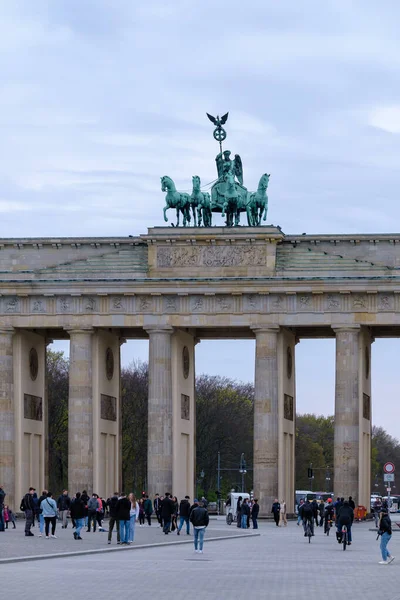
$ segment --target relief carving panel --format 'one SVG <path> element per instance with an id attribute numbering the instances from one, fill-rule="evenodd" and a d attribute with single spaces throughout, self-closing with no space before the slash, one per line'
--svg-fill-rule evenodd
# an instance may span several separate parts
<path id="1" fill-rule="evenodd" d="M 161 247 L 157 249 L 157 266 L 161 268 L 184 267 L 224 267 L 247 266 L 262 266 L 266 265 L 267 259 L 267 250 L 265 246 L 235 245 L 237 246 L 193 246 Z"/>

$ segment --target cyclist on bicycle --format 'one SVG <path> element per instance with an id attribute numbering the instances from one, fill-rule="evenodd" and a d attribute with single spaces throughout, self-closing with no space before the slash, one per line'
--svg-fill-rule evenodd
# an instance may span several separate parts
<path id="1" fill-rule="evenodd" d="M 302 519 L 304 532 L 304 536 L 307 537 L 307 523 L 311 524 L 310 525 L 312 535 L 314 535 L 314 527 L 313 508 L 308 498 L 305 503 L 299 507 L 299 513 Z"/>
<path id="2" fill-rule="evenodd" d="M 324 532 L 326 533 L 330 526 L 330 522 L 334 521 L 333 520 L 334 513 L 334 509 L 331 498 L 328 498 L 325 506 L 324 515 L 325 525 Z"/>
<path id="3" fill-rule="evenodd" d="M 340 508 L 337 519 L 337 539 L 338 543 L 342 543 L 342 534 L 341 532 L 344 525 L 347 527 L 347 533 L 348 545 L 350 545 L 352 541 L 351 528 L 354 518 L 354 512 L 350 505 L 348 501 L 344 501 L 343 505 Z"/>

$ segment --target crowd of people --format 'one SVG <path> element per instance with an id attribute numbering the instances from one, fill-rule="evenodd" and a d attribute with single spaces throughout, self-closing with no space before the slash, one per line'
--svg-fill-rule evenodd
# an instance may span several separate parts
<path id="1" fill-rule="evenodd" d="M 258 499 L 244 498 L 240 495 L 237 501 L 236 511 L 237 527 L 245 529 L 250 528 L 250 518 L 252 521 L 253 529 L 258 529 L 258 522 L 259 508 Z"/>
<path id="2" fill-rule="evenodd" d="M 195 552 L 203 553 L 203 547 L 205 530 L 209 523 L 206 498 L 195 499 L 191 505 L 190 497 L 186 496 L 179 503 L 176 496 L 167 493 L 163 496 L 156 494 L 153 501 L 144 492 L 139 500 L 134 494 L 114 493 L 107 501 L 94 492 L 90 497 L 86 490 L 76 493 L 72 499 L 65 488 L 56 501 L 50 491 L 43 490 L 40 498 L 32 486 L 21 500 L 20 511 L 25 512 L 25 536 L 29 537 L 34 536 L 32 529 L 37 521 L 39 528 L 38 537 L 57 538 L 56 531 L 57 521 L 61 521 L 61 527 L 67 529 L 70 517 L 74 540 L 82 540 L 81 533 L 85 526 L 87 532 L 106 531 L 103 525 L 104 517 L 109 516 L 107 544 L 111 544 L 114 527 L 118 545 L 129 545 L 134 542 L 136 522 L 140 527 L 151 526 L 153 513 L 165 536 L 174 532 L 179 536 L 183 528 L 189 536 L 191 523 L 193 527 Z M 334 503 L 331 497 L 324 501 L 301 499 L 297 508 L 298 512 L 297 525 L 302 524 L 305 537 L 309 526 L 313 537 L 315 531 L 314 527 L 323 527 L 326 534 L 335 522 L 337 543 L 342 543 L 342 528 L 346 525 L 348 545 L 352 544 L 352 527 L 354 520 L 355 504 L 351 496 L 347 499 L 338 497 Z M 392 535 L 392 530 L 388 504 L 378 498 L 372 508 L 375 524 L 378 529 L 382 559 L 378 564 L 387 565 L 393 563 L 394 557 L 387 548 Z M 258 530 L 259 500 L 239 496 L 236 507 L 237 527 L 248 529 L 252 520 L 253 528 Z M 6 493 L 0 485 L 0 532 L 8 528 L 10 523 L 16 529 L 15 514 L 5 502 Z M 276 526 L 287 526 L 287 516 L 286 501 L 275 498 L 271 510 Z"/>
<path id="3" fill-rule="evenodd" d="M 191 505 L 189 495 L 179 502 L 177 497 L 167 493 L 163 496 L 156 494 L 153 502 L 146 493 L 138 500 L 133 493 L 127 494 L 115 492 L 107 501 L 94 492 L 90 497 L 85 489 L 71 498 L 66 488 L 55 501 L 52 492 L 44 490 L 39 498 L 34 487 L 30 487 L 21 501 L 20 509 L 25 515 L 25 537 L 34 537 L 32 529 L 37 521 L 39 528 L 38 537 L 57 539 L 56 533 L 57 521 L 61 522 L 61 528 L 67 529 L 70 517 L 74 540 L 82 540 L 81 533 L 86 526 L 86 533 L 96 532 L 96 527 L 100 531 L 106 531 L 103 524 L 104 517 L 109 516 L 107 543 L 111 544 L 114 527 L 118 545 L 129 545 L 134 542 L 136 522 L 141 527 L 152 525 L 153 512 L 165 536 L 175 531 L 178 536 L 185 525 L 186 534 L 190 536 L 190 522 L 193 528 L 195 552 L 203 553 L 204 535 L 209 522 L 206 500 L 204 496 L 200 502 L 197 498 Z M 0 486 L 0 532 L 11 522 L 15 528 L 15 515 L 4 502 L 6 494 Z"/>
<path id="4" fill-rule="evenodd" d="M 352 545 L 352 527 L 354 520 L 355 503 L 350 495 L 347 501 L 342 497 L 338 497 L 334 503 L 330 497 L 326 501 L 320 500 L 319 502 L 315 499 L 310 502 L 308 499 L 301 499 L 298 508 L 298 516 L 297 525 L 303 524 L 304 536 L 307 536 L 307 529 L 309 524 L 312 535 L 314 537 L 314 524 L 321 527 L 325 524 L 324 530 L 326 534 L 334 521 L 336 528 L 336 538 L 338 543 L 342 544 L 342 531 L 344 526 L 346 526 L 347 532 L 347 545 Z M 376 526 L 378 529 L 378 537 L 380 537 L 380 547 L 382 559 L 378 564 L 387 565 L 393 562 L 395 557 L 391 554 L 387 547 L 392 535 L 391 521 L 387 501 L 382 501 L 378 498 L 373 507 L 373 512 Z"/>

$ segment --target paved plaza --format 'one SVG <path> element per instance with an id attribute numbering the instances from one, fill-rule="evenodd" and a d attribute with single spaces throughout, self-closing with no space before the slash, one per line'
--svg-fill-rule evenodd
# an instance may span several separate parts
<path id="1" fill-rule="evenodd" d="M 98 600 L 107 600 L 127 594 L 154 596 L 167 596 L 176 600 L 199 598 L 205 600 L 244 597 L 294 600 L 335 599 L 342 595 L 357 600 L 373 600 L 384 596 L 386 600 L 400 600 L 400 533 L 394 533 L 390 545 L 396 559 L 390 567 L 377 564 L 380 559 L 379 544 L 370 522 L 354 524 L 354 544 L 344 552 L 332 534 L 328 539 L 319 528 L 310 545 L 294 522 L 290 522 L 286 528 L 278 528 L 271 522 L 261 523 L 258 536 L 221 539 L 211 542 L 206 540 L 226 535 L 235 535 L 240 531 L 235 527 L 228 527 L 221 519 L 212 521 L 206 535 L 204 554 L 195 554 L 191 544 L 179 543 L 186 540 L 186 536 L 168 536 L 169 545 L 134 549 L 119 549 L 109 553 L 98 553 L 0 565 L 2 580 L 1 588 L 5 597 L 20 600 L 42 598 L 44 594 L 54 596 L 59 600 L 75 597 L 94 597 Z M 72 531 L 61 531 L 59 540 L 24 539 L 21 530 L 17 533 L 18 541 L 13 541 L 16 532 L 7 532 L 0 536 L 2 556 L 7 555 L 7 547 L 25 549 L 31 542 L 38 553 L 43 545 L 50 552 L 56 552 L 70 544 L 67 540 Z M 136 546 L 154 540 L 164 542 L 164 538 L 157 529 L 138 528 Z M 95 549 L 106 545 L 106 534 L 86 534 L 82 546 Z"/>

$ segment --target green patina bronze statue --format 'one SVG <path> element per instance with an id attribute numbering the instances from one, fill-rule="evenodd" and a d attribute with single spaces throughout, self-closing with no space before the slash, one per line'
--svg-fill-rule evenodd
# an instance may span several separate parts
<path id="1" fill-rule="evenodd" d="M 236 154 L 232 160 L 230 150 L 222 150 L 222 143 L 226 138 L 226 131 L 222 127 L 228 119 L 228 113 L 220 117 L 214 117 L 206 113 L 211 122 L 216 126 L 213 135 L 220 145 L 220 152 L 215 158 L 218 177 L 211 187 L 211 199 L 209 193 L 201 190 L 201 181 L 199 176 L 192 177 L 193 189 L 191 195 L 185 192 L 178 192 L 172 179 L 167 176 L 161 177 L 161 188 L 166 194 L 166 205 L 164 209 L 164 220 L 168 221 L 166 210 L 170 208 L 176 209 L 177 222 L 174 226 L 178 227 L 180 214 L 182 214 L 184 227 L 190 225 L 192 212 L 194 227 L 204 226 L 209 228 L 212 223 L 212 212 L 218 213 L 226 217 L 226 227 L 239 226 L 242 211 L 246 213 L 248 226 L 260 226 L 262 221 L 266 221 L 268 206 L 268 197 L 266 191 L 268 187 L 270 175 L 266 173 L 262 175 L 256 192 L 249 192 L 243 184 L 243 168 L 240 156 Z"/>

